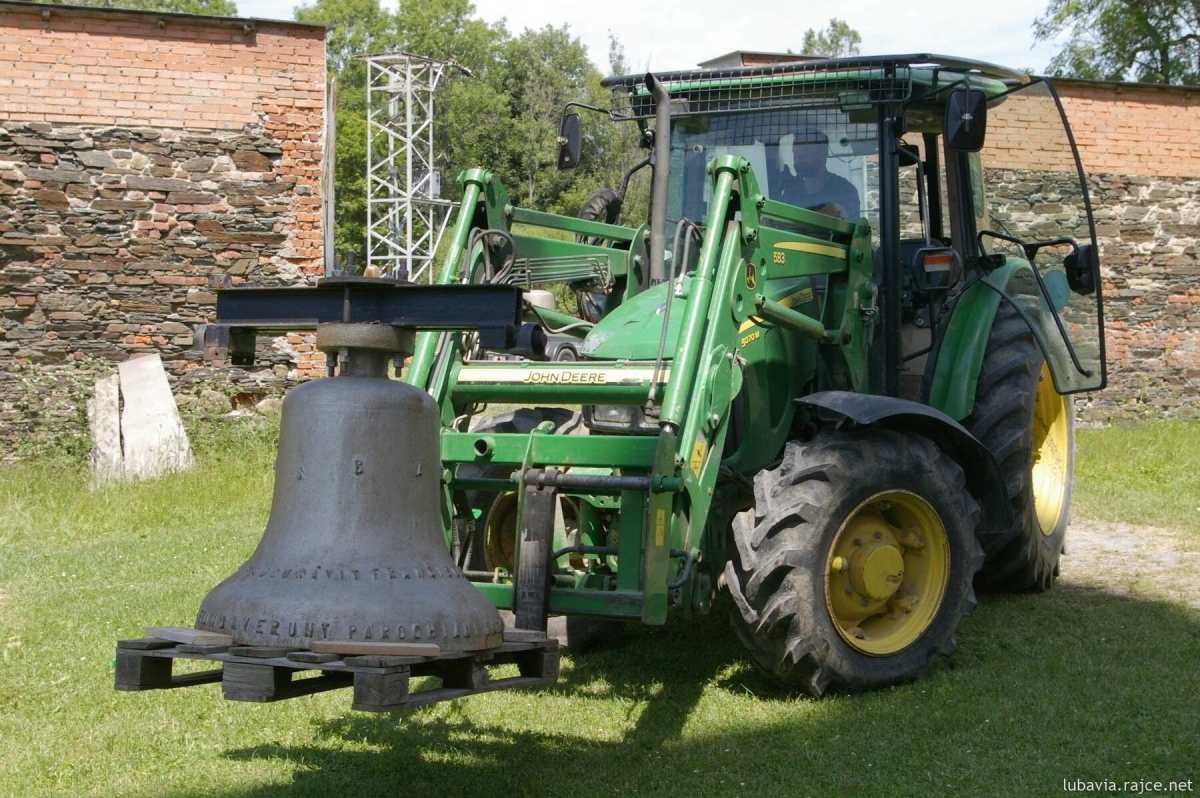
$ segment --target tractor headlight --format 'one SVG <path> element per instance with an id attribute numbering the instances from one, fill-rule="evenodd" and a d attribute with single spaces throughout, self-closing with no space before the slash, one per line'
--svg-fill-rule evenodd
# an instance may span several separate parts
<path id="1" fill-rule="evenodd" d="M 585 426 L 590 430 L 598 432 L 618 432 L 628 434 L 657 434 L 659 429 L 656 406 L 648 416 L 640 406 L 624 405 L 585 405 L 582 410 Z"/>

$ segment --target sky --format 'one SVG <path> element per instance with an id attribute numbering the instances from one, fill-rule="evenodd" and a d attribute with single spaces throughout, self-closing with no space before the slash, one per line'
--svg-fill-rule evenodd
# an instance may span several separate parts
<path id="1" fill-rule="evenodd" d="M 959 56 L 1041 73 L 1058 48 L 1051 42 L 1034 46 L 1031 23 L 1046 7 L 1048 0 L 1009 0 L 984 6 L 958 0 L 845 0 L 829 4 L 798 3 L 793 0 L 604 0 L 600 2 L 529 2 L 525 0 L 474 0 L 478 15 L 491 23 L 506 18 L 509 31 L 564 24 L 587 45 L 590 57 L 602 71 L 607 72 L 608 37 L 610 29 L 625 46 L 627 62 L 635 69 L 671 70 L 693 68 L 698 62 L 735 50 L 798 51 L 806 28 L 825 28 L 831 15 L 842 18 L 862 35 L 862 54 L 896 54 L 920 52 Z M 240 16 L 291 19 L 295 3 L 288 0 L 237 0 Z"/>

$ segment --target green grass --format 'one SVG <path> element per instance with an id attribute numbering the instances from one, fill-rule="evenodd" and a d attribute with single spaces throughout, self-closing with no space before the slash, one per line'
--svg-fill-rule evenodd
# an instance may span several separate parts
<path id="1" fill-rule="evenodd" d="M 269 504 L 273 430 L 268 422 L 257 421 L 195 436 L 200 463 L 195 472 L 92 492 L 78 467 L 32 463 L 0 470 L 0 776 L 0 795 L 218 796 L 437 795 L 1036 795 L 1061 793 L 1063 779 L 1195 779 L 1200 720 L 1200 613 L 1166 601 L 1101 594 L 1068 581 L 1043 596 L 992 596 L 960 627 L 960 651 L 919 683 L 869 694 L 812 700 L 779 694 L 747 665 L 724 619 L 724 607 L 696 623 L 633 629 L 624 644 L 565 662 L 560 685 L 539 692 L 496 693 L 398 715 L 376 716 L 351 712 L 346 690 L 268 705 L 224 702 L 218 685 L 129 695 L 112 690 L 112 646 L 116 638 L 138 636 L 145 624 L 190 625 L 203 594 L 249 555 L 261 534 Z M 1200 466 L 1199 426 L 1144 425 L 1137 428 L 1080 432 L 1078 508 L 1095 517 L 1186 526 L 1196 496 L 1179 485 Z"/>
<path id="2" fill-rule="evenodd" d="M 1074 513 L 1089 519 L 1168 527 L 1200 534 L 1200 422 L 1158 422 L 1099 429 L 1078 429 Z"/>

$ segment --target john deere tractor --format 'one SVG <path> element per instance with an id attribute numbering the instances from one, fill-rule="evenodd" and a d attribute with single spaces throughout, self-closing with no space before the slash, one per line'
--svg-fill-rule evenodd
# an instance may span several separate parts
<path id="1" fill-rule="evenodd" d="M 611 77 L 612 107 L 569 106 L 560 123 L 559 166 L 570 169 L 588 156 L 582 110 L 597 123 L 637 125 L 651 178 L 648 208 L 624 204 L 623 189 L 599 191 L 578 219 L 521 208 L 486 168 L 461 173 L 462 202 L 436 285 L 332 275 L 315 288 L 222 291 L 209 343 L 245 361 L 257 334 L 314 327 L 334 378 L 299 386 L 287 398 L 271 525 L 254 557 L 204 601 L 196 629 L 230 639 L 167 654 L 223 659 L 227 697 L 274 696 L 279 684 L 245 692 L 250 666 L 323 668 L 363 651 L 397 656 L 353 664 L 356 707 L 394 708 L 359 672 L 372 665 L 441 673 L 450 698 L 481 687 L 483 677 L 431 664 L 451 652 L 510 652 L 533 677 L 554 674 L 517 650 L 562 625 L 569 638 L 629 621 L 655 625 L 708 612 L 718 592 L 728 591 L 732 626 L 754 663 L 782 685 L 814 694 L 887 686 L 915 678 L 937 657 L 953 653 L 958 622 L 975 607 L 975 588 L 1045 591 L 1057 576 L 1072 495 L 1073 394 L 1105 386 L 1098 252 L 1083 171 L 1053 82 L 991 65 L 928 54 Z M 411 579 L 422 599 L 386 598 L 382 585 Z M 477 621 L 438 615 L 486 599 Z M 564 361 L 546 355 L 551 336 L 579 357 Z M 117 652 L 141 663 L 156 650 L 154 642 Z M 545 287 L 567 285 L 576 307 L 562 307 Z M 411 540 L 431 534 L 444 562 L 427 566 L 434 554 Z M 138 670 L 124 686 L 140 690 L 153 679 Z M 465 579 L 470 595 L 438 592 Z M 401 369 L 403 384 L 386 377 L 389 361 Z M 512 612 L 502 631 L 495 611 Z"/>

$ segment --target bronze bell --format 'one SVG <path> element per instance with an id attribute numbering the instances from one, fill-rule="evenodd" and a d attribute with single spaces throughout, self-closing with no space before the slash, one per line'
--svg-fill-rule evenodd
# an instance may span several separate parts
<path id="1" fill-rule="evenodd" d="M 309 648 L 313 641 L 435 643 L 443 652 L 487 649 L 502 643 L 503 625 L 496 608 L 464 576 L 451 557 L 443 538 L 440 511 L 439 409 L 429 393 L 387 377 L 387 365 L 394 356 L 412 353 L 413 332 L 384 325 L 334 324 L 319 328 L 317 346 L 340 363 L 340 376 L 305 383 L 292 390 L 284 401 L 272 504 L 266 530 L 256 550 L 239 569 L 210 592 L 199 609 L 195 628 L 232 635 L 234 644 Z"/>

